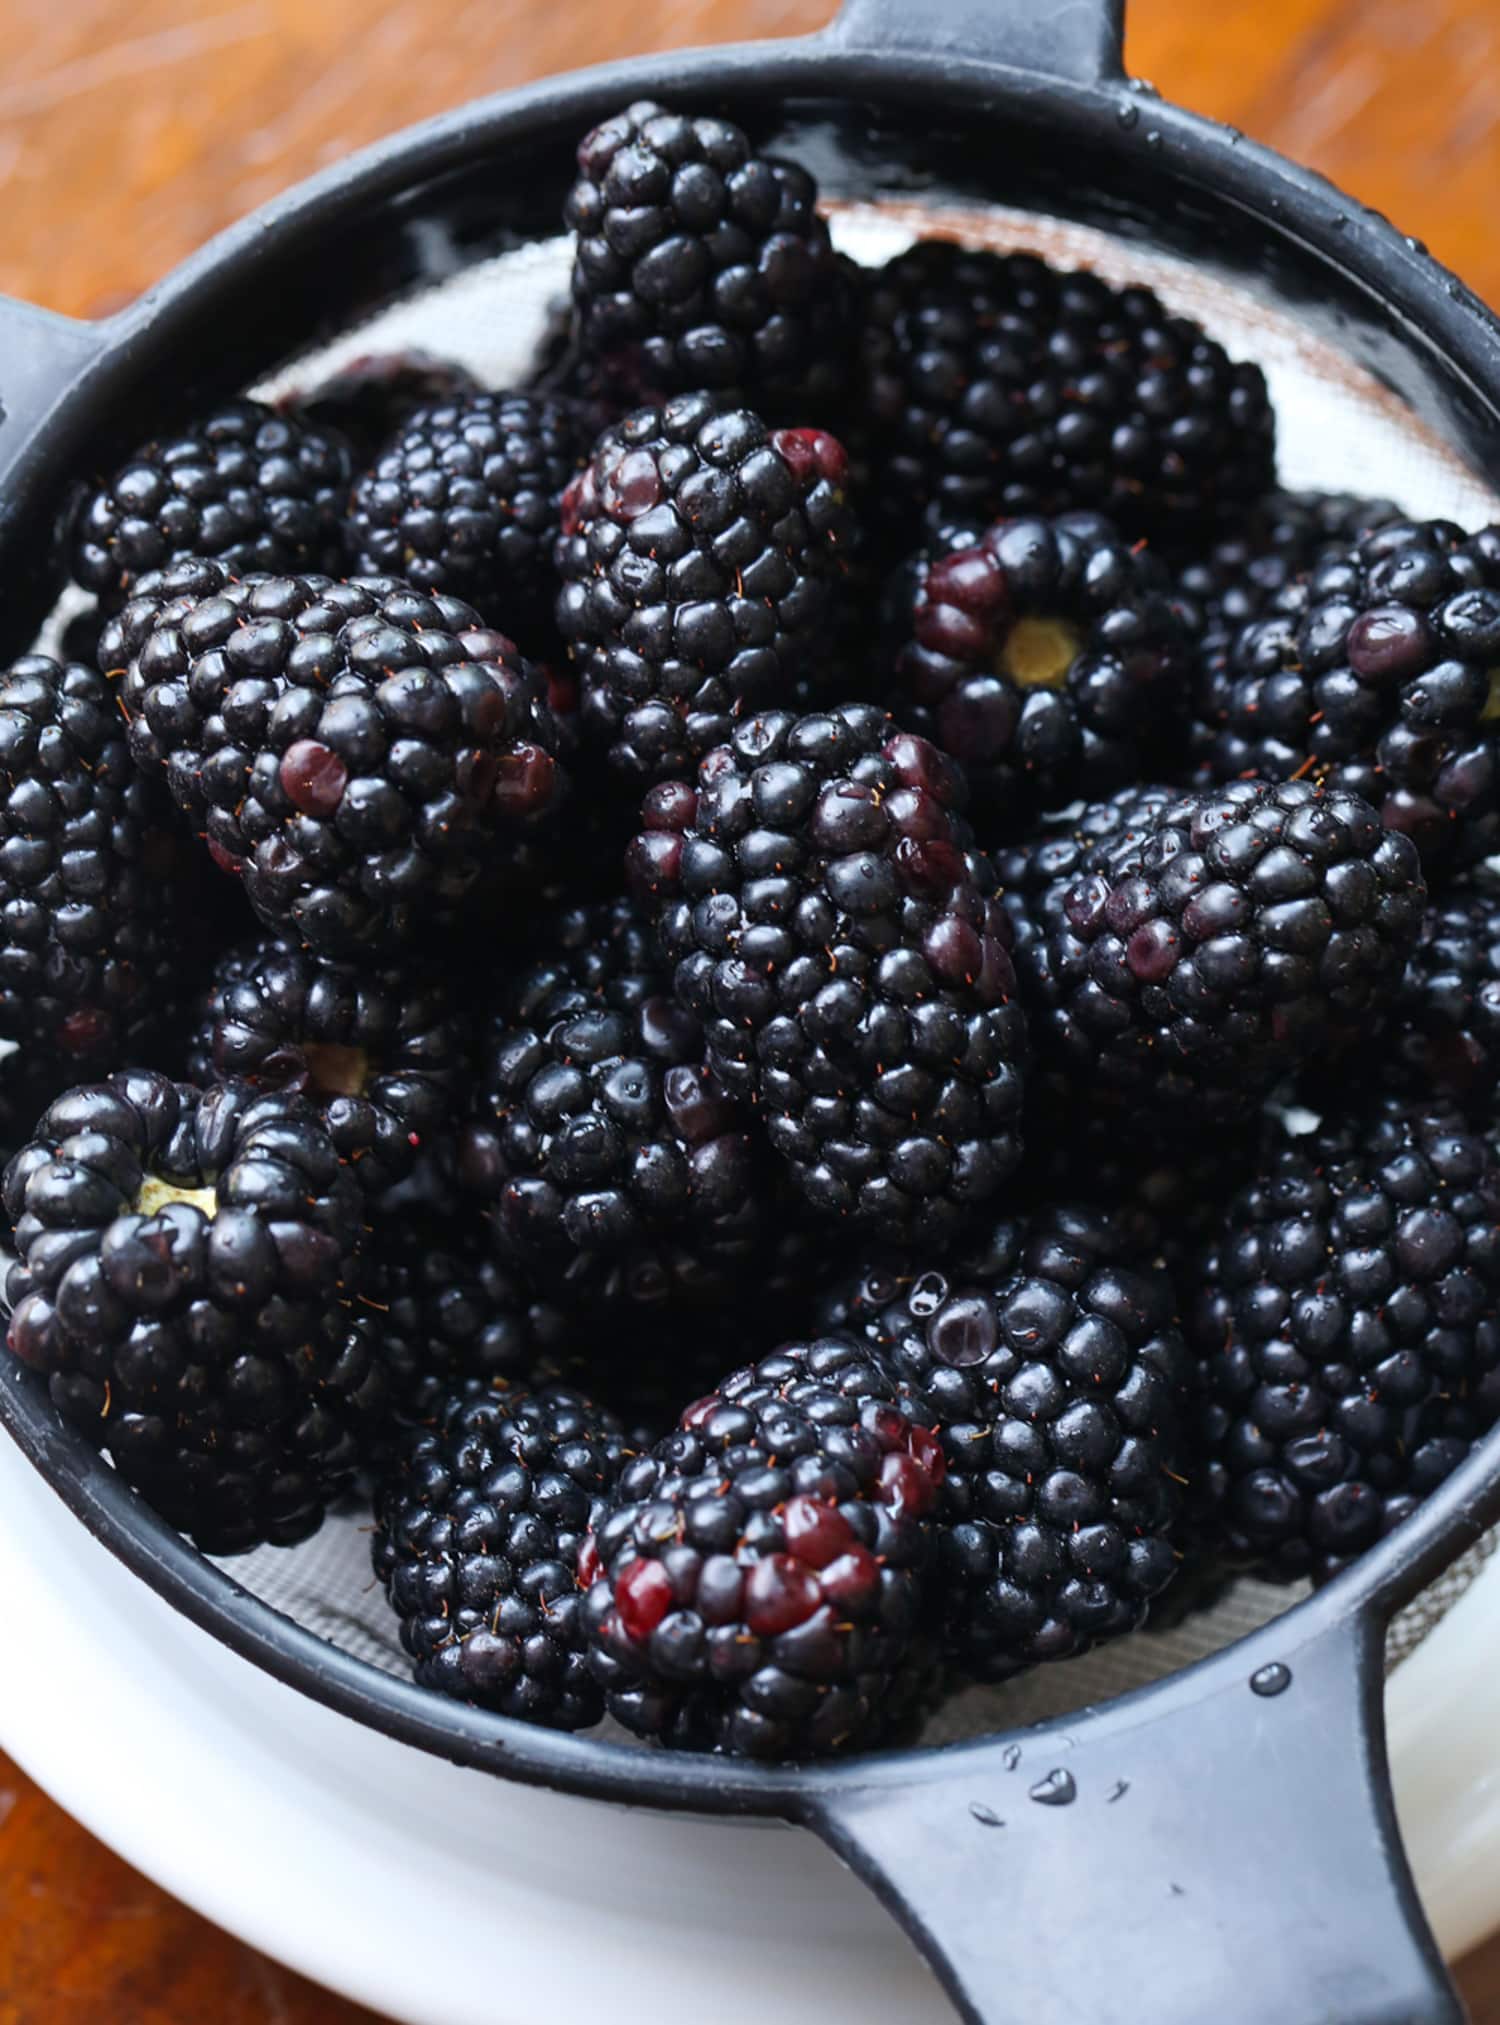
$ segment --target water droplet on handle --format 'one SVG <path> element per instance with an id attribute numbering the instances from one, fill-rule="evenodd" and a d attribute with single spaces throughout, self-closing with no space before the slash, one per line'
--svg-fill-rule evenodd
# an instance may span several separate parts
<path id="1" fill-rule="evenodd" d="M 1014 1771 L 1020 1762 L 1021 1752 L 1020 1746 L 1013 1743 L 1005 1748 L 1002 1758 L 1002 1763 L 1007 1771 Z"/>
<path id="2" fill-rule="evenodd" d="M 1138 124 L 1139 118 L 1139 107 L 1133 104 L 1127 103 L 1118 107 L 1116 115 L 1118 124 L 1125 130 L 1130 130 Z"/>
<path id="3" fill-rule="evenodd" d="M 1072 1774 L 1065 1769 L 1056 1768 L 1029 1789 L 1029 1798 L 1041 1805 L 1059 1807 L 1069 1805 L 1077 1797 L 1077 1786 Z"/>
<path id="4" fill-rule="evenodd" d="M 1271 1662 L 1261 1667 L 1251 1676 L 1249 1685 L 1255 1694 L 1264 1698 L 1276 1697 L 1291 1685 L 1292 1675 L 1289 1667 L 1280 1662 Z"/>
<path id="5" fill-rule="evenodd" d="M 969 1805 L 969 1811 L 974 1820 L 984 1826 L 994 1828 L 1005 1826 L 1004 1821 L 988 1806 L 982 1802 L 972 1801 Z"/>

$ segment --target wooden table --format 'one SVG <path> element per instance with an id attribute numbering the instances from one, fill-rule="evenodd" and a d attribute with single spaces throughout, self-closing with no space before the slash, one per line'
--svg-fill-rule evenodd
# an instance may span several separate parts
<path id="1" fill-rule="evenodd" d="M 125 301 L 220 227 L 306 173 L 407 122 L 569 64 L 727 36 L 798 33 L 828 18 L 831 0 L 666 0 L 630 9 L 610 0 L 105 0 L 0 0 L 0 288 L 68 312 L 96 315 Z M 1494 229 L 1494 191 L 1500 184 L 1500 0 L 1217 0 L 1209 11 L 1173 0 L 1130 0 L 1130 67 L 1172 95 L 1312 163 L 1418 236 L 1491 300 L 1500 300 L 1500 233 Z M 198 2025 L 352 2025 L 369 2015 L 333 2000 L 185 1911 L 106 1852 L 0 1758 L 0 2025 Z M 1500 2025 L 1500 1941 L 1467 1962 L 1461 1980 L 1478 2025 Z"/>

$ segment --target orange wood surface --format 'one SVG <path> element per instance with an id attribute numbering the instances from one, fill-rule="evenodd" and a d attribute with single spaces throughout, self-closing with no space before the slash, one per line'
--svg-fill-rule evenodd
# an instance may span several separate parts
<path id="1" fill-rule="evenodd" d="M 800 32 L 827 19 L 832 0 L 384 0 L 0 0 L 0 288 L 76 314 L 99 314 L 128 299 L 212 233 L 301 176 L 410 121 L 567 65 L 690 42 Z M 1493 203 L 1500 176 L 1500 0 L 1145 0 L 1130 0 L 1129 65 L 1167 93 L 1308 161 L 1420 237 L 1481 293 L 1500 301 L 1500 240 Z M 329 1997 L 188 1913 L 108 1854 L 0 1757 L 0 2025 L 352 2025 L 368 2015 Z M 1478 2025 L 1500 2025 L 1500 1942 L 1465 1964 L 1462 1985 Z"/>

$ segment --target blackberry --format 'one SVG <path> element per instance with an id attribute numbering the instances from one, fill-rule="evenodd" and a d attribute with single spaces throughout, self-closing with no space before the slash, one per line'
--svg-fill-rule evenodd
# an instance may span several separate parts
<path id="1" fill-rule="evenodd" d="M 590 462 L 564 495 L 556 565 L 562 582 L 555 616 L 582 682 L 582 732 L 627 774 L 655 780 L 683 770 L 724 737 L 738 711 L 784 700 L 829 649 L 855 529 L 844 498 L 845 452 L 833 437 L 813 429 L 770 430 L 748 410 L 727 408 L 711 394 L 692 394 L 636 412 L 601 437 Z"/>
<path id="2" fill-rule="evenodd" d="M 919 1642 L 922 1590 L 942 1456 L 880 1364 L 846 1337 L 791 1344 L 736 1374 L 684 1412 L 678 1430 L 624 1468 L 609 1506 L 579 1557 L 591 1658 L 612 1715 L 636 1732 L 687 1748 L 780 1759 L 818 1756 L 880 1742 Z"/>
<path id="3" fill-rule="evenodd" d="M 893 603 L 895 714 L 963 763 L 974 792 L 975 821 L 986 835 L 1012 830 L 1032 811 L 1099 794 L 1170 767 L 1190 670 L 1190 636 L 1171 600 L 1166 572 L 1151 554 L 1124 544 L 1109 522 L 1094 513 L 999 521 L 974 540 L 923 554 L 903 571 Z"/>
<path id="4" fill-rule="evenodd" d="M 1259 367 L 1235 363 L 1196 324 L 1169 313 L 1145 287 L 1113 288 L 1093 274 L 1056 271 L 1031 254 L 969 251 L 945 242 L 924 240 L 886 265 L 868 289 L 858 373 L 859 401 L 871 469 L 869 510 L 897 535 L 919 517 L 982 524 L 998 517 L 1094 510 L 1109 514 L 1128 535 L 1184 528 L 1200 535 L 1205 524 L 1243 510 L 1272 484 L 1274 471 L 1274 419 Z"/>
<path id="5" fill-rule="evenodd" d="M 459 1170 L 466 1183 L 493 1206 L 492 1233 L 499 1257 L 529 1270 L 556 1294 L 641 1301 L 721 1293 L 728 1275 L 755 1260 L 764 1232 L 763 1193 L 747 1121 L 705 1061 L 700 1023 L 671 999 L 648 930 L 627 901 L 564 915 L 554 949 L 517 980 L 481 1043 L 475 1115 L 464 1134 Z"/>
<path id="6" fill-rule="evenodd" d="M 595 128 L 578 146 L 578 176 L 565 205 L 565 221 L 577 236 L 572 288 L 577 333 L 582 352 L 620 363 L 643 384 L 669 393 L 716 387 L 826 399 L 839 383 L 852 319 L 849 274 L 833 252 L 812 176 L 794 163 L 756 155 L 743 131 L 721 118 L 679 116 L 643 100 Z"/>
<path id="7" fill-rule="evenodd" d="M 334 957 L 395 948 L 482 906 L 556 807 L 565 779 L 555 756 L 558 738 L 538 671 L 458 600 L 423 595 L 396 581 L 253 576 L 237 581 L 216 563 L 177 565 L 148 581 L 105 633 L 100 663 L 123 671 L 121 698 L 137 763 L 164 772 L 174 799 L 204 830 L 217 863 L 240 877 L 252 906 L 266 924 Z"/>
<path id="8" fill-rule="evenodd" d="M 317 1116 L 297 1098 L 225 1084 L 203 1092 L 150 1071 L 126 1070 L 58 1097 L 6 1171 L 3 1194 L 18 1254 L 8 1278 L 10 1352 L 46 1379 L 54 1406 L 112 1458 L 122 1475 L 171 1523 L 216 1555 L 301 1540 L 317 1529 L 329 1499 L 347 1487 L 386 1411 L 385 1382 L 372 1329 L 351 1307 L 360 1195 Z"/>
<path id="9" fill-rule="evenodd" d="M 30 654 L 0 674 L 0 1036 L 19 1043 L 32 1063 L 68 1065 L 62 1081 L 105 1067 L 150 1041 L 178 993 L 180 908 L 173 871 L 173 840 L 161 830 L 152 790 L 133 765 L 111 685 L 89 668 Z"/>
<path id="10" fill-rule="evenodd" d="M 309 388 L 293 390 L 278 403 L 280 410 L 320 429 L 336 431 L 366 463 L 423 408 L 462 402 L 483 391 L 471 372 L 462 365 L 415 349 L 396 353 L 361 355 Z"/>
<path id="11" fill-rule="evenodd" d="M 1200 702 L 1207 725 L 1213 727 L 1224 666 L 1234 638 L 1243 626 L 1298 601 L 1297 582 L 1329 554 L 1404 516 L 1394 502 L 1344 493 L 1277 491 L 1270 494 L 1235 527 L 1213 540 L 1206 550 L 1196 546 L 1173 572 L 1178 602 L 1198 642 L 1200 665 Z"/>
<path id="12" fill-rule="evenodd" d="M 847 1290 L 840 1308 L 939 1430 L 946 1467 L 938 1508 L 935 1589 L 946 1657 L 972 1677 L 992 1682 L 1035 1662 L 1068 1658 L 1136 1628 L 1177 1569 L 1174 1542 L 1190 1364 L 1166 1273 L 1135 1256 L 1121 1227 L 1096 1211 L 1057 1207 L 1028 1219 L 1003 1219 L 965 1257 L 943 1266 L 878 1265 Z"/>
<path id="13" fill-rule="evenodd" d="M 358 574 L 399 576 L 426 593 L 447 593 L 468 600 L 497 625 L 536 637 L 542 632 L 556 593 L 551 554 L 559 533 L 561 495 L 587 456 L 593 432 L 576 404 L 552 395 L 522 393 L 472 393 L 461 400 L 418 409 L 354 485 L 345 530 L 351 569 Z"/>
<path id="14" fill-rule="evenodd" d="M 1225 1557 L 1275 1579 L 1326 1579 L 1403 1519 L 1459 1462 L 1500 1413 L 1500 1162 L 1483 1132 L 1432 1101 L 1386 1098 L 1365 1115 L 1330 1124 L 1301 1139 L 1277 1136 L 1255 1181 L 1237 1196 L 1202 1264 L 1193 1331 L 1201 1362 L 1203 1466 L 1198 1473 L 1199 1526 Z"/>
<path id="15" fill-rule="evenodd" d="M 116 472 L 82 497 L 72 526 L 71 556 L 74 578 L 113 611 L 132 597 L 141 578 L 185 557 L 214 558 L 232 575 L 342 570 L 341 518 L 352 474 L 352 451 L 339 433 L 246 399 L 230 400 L 177 435 L 146 443 Z"/>
<path id="16" fill-rule="evenodd" d="M 561 1385 L 527 1391 L 497 1381 L 469 1380 L 443 1399 L 430 1425 L 410 1430 L 377 1490 L 373 1564 L 396 1614 L 418 1684 L 510 1717 L 572 1731 L 599 1721 L 604 1697 L 587 1668 L 576 1566 L 578 1550 L 614 1483 L 625 1454 L 622 1432 L 613 1418 Z"/>
<path id="17" fill-rule="evenodd" d="M 633 881 L 659 905 L 662 946 L 675 961 L 674 992 L 703 1022 L 710 1061 L 733 1096 L 753 1101 L 805 1199 L 819 1211 L 893 1234 L 942 1239 L 1017 1166 L 1025 1033 L 1007 947 L 1009 930 L 986 859 L 968 850 L 960 779 L 950 760 L 872 706 L 846 705 L 826 714 L 767 713 L 747 720 L 699 768 L 697 788 L 671 782 L 647 796 L 645 831 L 630 849 Z"/>
<path id="18" fill-rule="evenodd" d="M 387 969 L 348 970 L 265 935 L 219 959 L 202 1004 L 188 1059 L 188 1076 L 203 1084 L 222 1077 L 246 1080 L 260 1089 L 292 1089 L 316 1103 L 340 1157 L 349 1162 L 367 1195 L 387 1188 L 406 1175 L 421 1148 L 450 1154 L 467 1082 L 469 1034 L 446 983 Z"/>
<path id="19" fill-rule="evenodd" d="M 1138 1133 L 1191 1132 L 1245 1118 L 1277 1082 L 1310 1056 L 1343 1046 L 1389 1004 L 1419 929 L 1426 892 L 1411 840 L 1382 828 L 1374 811 L 1354 794 L 1302 781 L 1278 784 L 1247 780 L 1200 795 L 1129 789 L 1089 815 L 1076 845 L 1054 831 L 1031 856 L 1017 850 L 1002 868 L 1016 922 L 1015 967 L 1050 1097 L 1070 1112 L 1112 1116 Z"/>
<path id="20" fill-rule="evenodd" d="M 1500 898 L 1480 885 L 1465 881 L 1453 884 L 1429 906 L 1398 991 L 1380 1060 L 1381 1078 L 1386 1086 L 1415 1096 L 1443 1094 L 1477 1117 L 1492 1115 L 1495 1095 L 1500 1085 Z"/>
<path id="21" fill-rule="evenodd" d="M 1234 640 L 1218 695 L 1217 727 L 1207 762 L 1220 780 L 1252 772 L 1270 780 L 1308 776 L 1359 795 L 1376 807 L 1386 826 L 1414 837 L 1427 864 L 1468 864 L 1500 848 L 1500 679 L 1492 672 L 1500 655 L 1500 527 L 1469 535 L 1450 523 L 1398 521 L 1323 556 L 1285 595 L 1278 610 L 1245 626 Z"/>

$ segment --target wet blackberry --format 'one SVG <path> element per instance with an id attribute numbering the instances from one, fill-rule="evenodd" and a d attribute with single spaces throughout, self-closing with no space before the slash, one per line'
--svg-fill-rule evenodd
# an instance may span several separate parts
<path id="1" fill-rule="evenodd" d="M 680 1747 L 778 1759 L 820 1756 L 881 1741 L 918 1632 L 942 1455 L 881 1366 L 846 1337 L 787 1345 L 685 1410 L 678 1430 L 624 1468 L 610 1505 L 580 1557 L 592 1666 L 607 1692 L 608 1711 L 629 1728 Z"/>
<path id="2" fill-rule="evenodd" d="M 976 1679 L 994 1681 L 1037 1661 L 1069 1658 L 1137 1627 L 1178 1566 L 1174 1546 L 1190 1360 L 1175 1318 L 1175 1296 L 1166 1274 L 1134 1254 L 1123 1228 L 1094 1210 L 1055 1208 L 1029 1219 L 1002 1220 L 966 1255 L 943 1266 L 880 1265 L 860 1276 L 835 1304 L 916 1399 L 941 1436 L 946 1468 L 938 1509 L 935 1591 L 947 1658 Z"/>
<path id="3" fill-rule="evenodd" d="M 1220 780 L 1252 773 L 1271 779 L 1311 776 L 1359 795 L 1376 807 L 1386 826 L 1414 837 L 1427 864 L 1471 862 L 1500 848 L 1500 691 L 1494 671 L 1500 651 L 1500 528 L 1469 535 L 1450 523 L 1401 521 L 1380 528 L 1356 544 L 1326 554 L 1279 602 L 1282 608 L 1245 626 L 1234 640 L 1218 699 L 1218 729 L 1207 760 Z"/>
<path id="4" fill-rule="evenodd" d="M 1343 493 L 1274 491 L 1231 530 L 1214 539 L 1206 550 L 1197 545 L 1172 571 L 1179 606 L 1197 641 L 1200 669 L 1198 687 L 1201 729 L 1216 730 L 1224 668 L 1233 639 L 1243 626 L 1298 601 L 1297 582 L 1329 554 L 1404 516 L 1394 502 Z"/>
<path id="5" fill-rule="evenodd" d="M 1381 1079 L 1388 1087 L 1418 1096 L 1442 1093 L 1477 1117 L 1492 1115 L 1495 1093 L 1500 1084 L 1500 896 L 1468 881 L 1451 885 L 1427 910 L 1395 1001 L 1380 1059 Z"/>
<path id="6" fill-rule="evenodd" d="M 421 409 L 463 402 L 483 390 L 465 366 L 417 350 L 359 356 L 310 388 L 294 390 L 279 401 L 280 410 L 321 429 L 334 430 L 350 443 L 361 462 L 369 462 Z"/>
<path id="7" fill-rule="evenodd" d="M 100 665 L 122 670 L 121 698 L 137 763 L 162 770 L 177 803 L 203 828 L 218 864 L 238 875 L 260 919 L 331 957 L 392 949 L 481 908 L 555 810 L 565 780 L 555 756 L 558 738 L 539 672 L 458 600 L 427 597 L 396 581 L 252 576 L 236 582 L 217 564 L 197 561 L 151 578 L 104 634 Z"/>
<path id="8" fill-rule="evenodd" d="M 101 1070 L 158 1038 L 157 1030 L 180 991 L 180 958 L 174 938 L 183 925 L 172 873 L 175 841 L 160 829 L 161 809 L 133 761 L 110 685 L 93 670 L 31 654 L 0 674 L 0 1036 L 19 1043 L 34 1066 L 63 1065 L 63 1081 Z"/>
<path id="9" fill-rule="evenodd" d="M 621 901 L 563 916 L 554 949 L 516 982 L 481 1042 L 474 1118 L 464 1132 L 459 1171 L 466 1184 L 493 1205 L 492 1232 L 499 1257 L 531 1270 L 551 1290 L 577 1297 L 650 1301 L 723 1292 L 725 1276 L 753 1263 L 765 1233 L 765 1194 L 749 1123 L 705 1061 L 697 1018 L 672 1001 L 647 928 L 628 902 Z"/>
<path id="10" fill-rule="evenodd" d="M 684 770 L 724 737 L 739 710 L 784 701 L 830 646 L 855 528 L 844 495 L 845 454 L 834 438 L 814 429 L 770 430 L 748 410 L 727 408 L 711 395 L 691 394 L 635 413 L 601 437 L 590 463 L 564 496 L 556 565 L 562 582 L 555 615 L 582 683 L 582 731 L 626 774 L 656 780 Z"/>
<path id="11" fill-rule="evenodd" d="M 1001 520 L 972 542 L 922 555 L 900 573 L 891 619 L 896 682 L 891 705 L 904 725 L 927 736 L 964 764 L 974 794 L 973 816 L 982 836 L 1012 833 L 1034 812 L 1166 772 L 1175 760 L 1190 669 L 1191 636 L 1170 599 L 1167 572 L 1144 548 L 1127 546 L 1099 515 L 1076 513 L 1054 518 Z"/>
<path id="12" fill-rule="evenodd" d="M 592 1726 L 602 1715 L 603 1697 L 586 1664 L 576 1566 L 578 1550 L 615 1480 L 626 1451 L 619 1424 L 580 1395 L 559 1385 L 532 1391 L 471 1379 L 444 1398 L 430 1425 L 410 1430 L 377 1490 L 373 1564 L 395 1612 L 418 1684 L 514 1718 L 568 1730 Z"/>
<path id="13" fill-rule="evenodd" d="M 380 451 L 371 468 L 355 482 L 346 525 L 346 540 L 353 573 L 402 577 L 422 591 L 463 597 L 497 625 L 531 639 L 545 632 L 556 590 L 551 554 L 559 532 L 561 495 L 587 456 L 594 432 L 576 404 L 551 395 L 521 393 L 473 393 L 461 400 L 419 409 Z"/>
<path id="14" fill-rule="evenodd" d="M 269 1541 L 288 1545 L 316 1531 L 328 1500 L 347 1486 L 386 1412 L 386 1388 L 372 1329 L 351 1305 L 360 1195 L 316 1114 L 296 1098 L 225 1084 L 203 1092 L 148 1071 L 123 1071 L 59 1097 L 5 1173 L 4 1206 L 14 1227 L 17 1258 L 8 1278 L 10 1352 L 46 1379 L 54 1406 L 101 1448 L 149 1503 L 208 1552 L 227 1555 Z"/>
<path id="15" fill-rule="evenodd" d="M 1017 927 L 1015 962 L 1038 1059 L 1050 1094 L 1065 1112 L 1111 1115 L 1137 1133 L 1194 1132 L 1247 1116 L 1277 1081 L 1310 1057 L 1344 1045 L 1389 1005 L 1420 925 L 1426 893 L 1411 840 L 1383 829 L 1373 809 L 1352 794 L 1311 784 L 1245 781 L 1196 795 L 1129 790 L 1089 814 L 1079 843 L 1071 844 L 1062 825 L 1030 855 L 1018 850 L 1002 866 Z"/>
<path id="16" fill-rule="evenodd" d="M 351 970 L 264 936 L 228 952 L 215 967 L 199 1016 L 188 1059 L 189 1077 L 204 1084 L 222 1077 L 244 1079 L 259 1088 L 300 1092 L 317 1106 L 341 1158 L 349 1162 L 367 1195 L 398 1182 L 423 1148 L 449 1158 L 469 1075 L 469 1033 L 446 982 L 387 969 Z"/>
<path id="17" fill-rule="evenodd" d="M 756 155 L 742 131 L 724 119 L 680 116 L 643 100 L 595 128 L 578 146 L 578 177 L 564 207 L 566 223 L 578 235 L 572 282 L 576 329 L 583 353 L 614 360 L 645 385 L 671 393 L 714 387 L 827 398 L 838 386 L 851 324 L 850 282 L 817 211 L 813 177 L 794 163 Z"/>
<path id="18" fill-rule="evenodd" d="M 141 578 L 183 557 L 215 558 L 229 573 L 339 571 L 342 566 L 341 518 L 352 474 L 351 449 L 338 433 L 247 399 L 231 400 L 175 435 L 145 444 L 118 470 L 81 499 L 73 525 L 71 556 L 74 577 L 114 610 L 132 596 Z"/>
<path id="19" fill-rule="evenodd" d="M 1500 1415 L 1500 1165 L 1483 1132 L 1429 1102 L 1386 1099 L 1365 1116 L 1272 1142 L 1257 1180 L 1233 1200 L 1218 1240 L 1203 1257 L 1193 1331 L 1201 1362 L 1203 1468 L 1195 1473 L 1199 1523 L 1225 1556 L 1272 1578 L 1327 1578 L 1407 1516 Z"/>
<path id="20" fill-rule="evenodd" d="M 921 516 L 982 524 L 999 517 L 1089 509 L 1108 513 L 1127 534 L 1186 528 L 1200 537 L 1207 522 L 1244 509 L 1272 484 L 1275 424 L 1259 367 L 1235 363 L 1194 323 L 1173 315 L 1144 287 L 1113 288 L 1094 275 L 1056 271 L 1031 254 L 968 251 L 947 242 L 923 241 L 888 264 L 868 287 L 857 390 L 870 469 L 869 511 L 898 536 Z"/>
<path id="21" fill-rule="evenodd" d="M 757 1103 L 771 1141 L 811 1206 L 884 1232 L 943 1242 L 1017 1165 L 1025 1031 L 1007 947 L 1008 929 L 986 859 L 968 849 L 960 779 L 951 761 L 873 706 L 846 705 L 826 714 L 767 713 L 744 721 L 700 766 L 697 787 L 671 782 L 647 796 L 645 833 L 631 846 L 631 874 L 640 892 L 653 895 L 679 1001 L 702 1018 L 710 1059 L 729 1091 Z"/>

